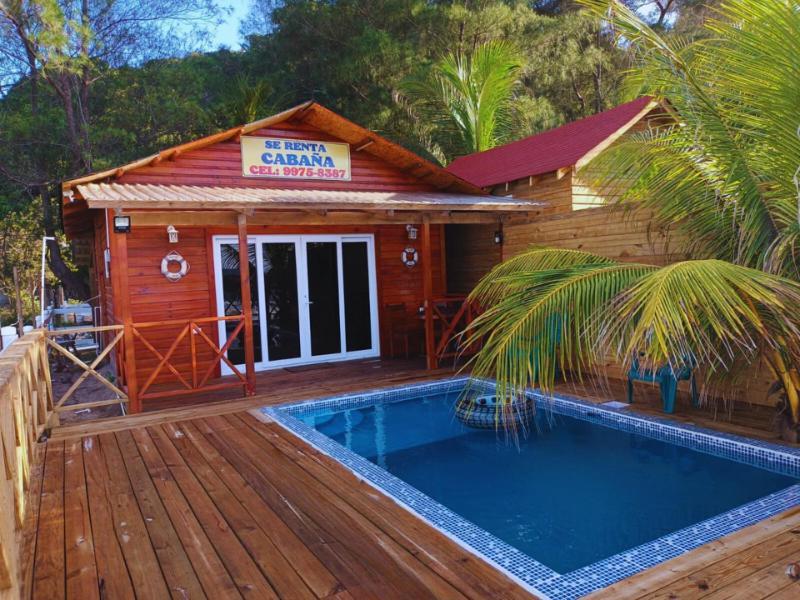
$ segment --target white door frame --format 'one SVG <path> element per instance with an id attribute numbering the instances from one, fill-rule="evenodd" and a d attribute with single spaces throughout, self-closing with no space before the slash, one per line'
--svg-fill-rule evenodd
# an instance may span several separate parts
<path id="1" fill-rule="evenodd" d="M 379 319 L 377 292 L 377 273 L 375 253 L 374 234 L 344 234 L 282 235 L 278 234 L 248 235 L 248 244 L 256 244 L 257 296 L 259 304 L 259 327 L 254 329 L 254 336 L 260 336 L 263 359 L 255 364 L 256 371 L 311 363 L 343 361 L 380 356 Z M 270 361 L 268 355 L 267 332 L 267 320 L 262 247 L 263 243 L 295 243 L 295 248 L 299 307 L 298 311 L 301 357 Z M 340 343 L 341 353 L 311 356 L 310 319 L 308 297 L 308 279 L 306 253 L 306 242 L 333 242 L 337 244 L 337 264 L 339 299 Z M 371 331 L 371 349 L 347 352 L 346 345 L 345 291 L 343 281 L 342 242 L 366 242 L 369 284 Z M 224 301 L 221 262 L 221 245 L 226 244 L 238 245 L 238 235 L 214 235 L 212 239 L 217 315 L 224 316 Z M 220 340 L 227 339 L 225 322 L 221 321 L 218 325 Z M 230 368 L 222 362 L 222 375 L 232 374 Z"/>

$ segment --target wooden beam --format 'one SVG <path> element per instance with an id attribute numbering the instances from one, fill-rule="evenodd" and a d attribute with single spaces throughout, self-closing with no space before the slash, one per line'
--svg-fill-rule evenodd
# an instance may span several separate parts
<path id="1" fill-rule="evenodd" d="M 141 412 L 141 401 L 138 394 L 138 385 L 134 341 L 134 332 L 131 308 L 131 300 L 128 279 L 128 265 L 127 234 L 120 234 L 111 232 L 113 245 L 111 261 L 112 274 L 116 273 L 115 292 L 113 300 L 118 319 L 122 321 L 124 327 L 123 348 L 123 359 L 126 388 L 130 411 L 134 413 Z"/>
<path id="2" fill-rule="evenodd" d="M 247 388 L 247 395 L 255 395 L 254 338 L 249 263 L 249 257 L 247 233 L 247 223 L 248 219 L 245 214 L 239 214 L 237 218 L 238 224 L 238 238 L 240 270 L 241 305 L 243 314 L 245 318 L 244 325 L 244 342 Z"/>
<path id="3" fill-rule="evenodd" d="M 421 243 L 422 255 L 421 260 L 423 284 L 424 310 L 425 349 L 426 357 L 426 365 L 428 369 L 435 369 L 439 366 L 436 356 L 436 341 L 434 337 L 433 306 L 432 307 L 433 285 L 432 252 L 431 243 L 431 231 L 430 222 L 427 217 L 422 221 Z"/>
<path id="4" fill-rule="evenodd" d="M 312 213 L 301 211 L 260 211 L 248 217 L 248 224 L 252 226 L 274 225 L 367 225 L 421 223 L 424 215 L 428 214 L 430 224 L 493 224 L 502 221 L 507 223 L 511 222 L 526 223 L 541 212 L 538 208 L 526 213 L 476 212 L 467 213 L 439 211 L 428 213 L 417 211 L 398 211 L 391 209 L 384 212 L 350 211 L 335 212 L 329 210 L 325 215 L 318 210 Z M 141 212 L 126 210 L 122 213 L 131 217 L 132 227 L 165 226 L 171 224 L 177 227 L 186 226 L 204 227 L 209 226 L 237 226 L 237 211 L 210 210 L 206 211 L 193 210 L 153 211 Z"/>

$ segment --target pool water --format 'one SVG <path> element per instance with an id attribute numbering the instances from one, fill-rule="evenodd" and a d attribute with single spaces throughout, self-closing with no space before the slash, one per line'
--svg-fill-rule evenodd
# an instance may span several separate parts
<path id="1" fill-rule="evenodd" d="M 341 411 L 326 408 L 297 416 L 308 425 L 398 477 L 465 518 L 558 573 L 566 573 L 719 514 L 797 483 L 793 478 L 690 449 L 548 411 L 537 410 L 535 430 L 517 446 L 507 442 L 502 433 L 466 428 L 455 418 L 454 407 L 459 395 L 458 390 Z"/>

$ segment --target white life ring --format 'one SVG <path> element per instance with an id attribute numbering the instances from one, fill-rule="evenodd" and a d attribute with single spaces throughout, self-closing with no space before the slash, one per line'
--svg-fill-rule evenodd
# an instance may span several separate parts
<path id="1" fill-rule="evenodd" d="M 417 250 L 414 248 L 409 246 L 404 249 L 401 254 L 401 260 L 406 266 L 410 268 L 414 266 L 418 263 L 419 258 Z"/>
<path id="2" fill-rule="evenodd" d="M 171 251 L 161 260 L 161 272 L 170 282 L 176 282 L 183 278 L 189 271 L 189 266 L 186 260 L 176 251 Z M 176 262 L 180 267 L 178 271 L 171 271 L 169 265 Z"/>

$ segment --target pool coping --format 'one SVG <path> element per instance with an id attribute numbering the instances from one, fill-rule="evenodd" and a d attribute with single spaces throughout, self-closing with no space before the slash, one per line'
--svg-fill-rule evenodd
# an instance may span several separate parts
<path id="1" fill-rule="evenodd" d="M 558 573 L 479 527 L 385 470 L 324 435 L 294 416 L 324 407 L 341 410 L 405 400 L 421 393 L 446 391 L 470 382 L 488 391 L 494 388 L 494 382 L 461 376 L 431 381 L 380 388 L 311 399 L 259 409 L 278 424 L 341 464 L 361 479 L 466 549 L 489 563 L 535 595 L 556 600 L 577 598 L 603 588 L 712 541 L 773 516 L 800 504 L 800 483 L 796 484 L 697 523 L 567 573 Z M 627 407 L 613 408 L 565 394 L 550 396 L 532 390 L 527 393 L 540 405 L 544 404 L 556 413 L 663 441 L 794 477 L 800 478 L 800 450 L 688 424 L 682 424 L 666 418 L 631 413 Z"/>

